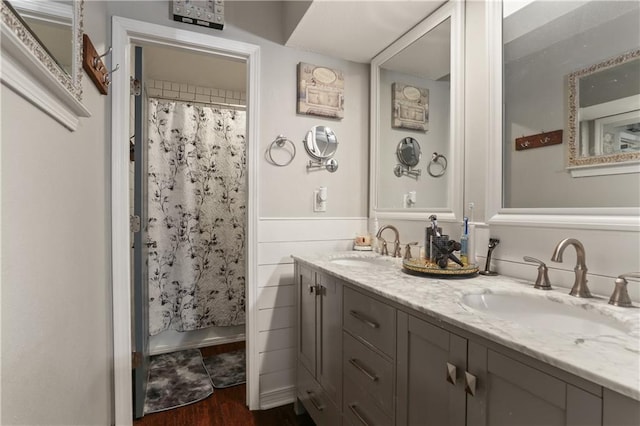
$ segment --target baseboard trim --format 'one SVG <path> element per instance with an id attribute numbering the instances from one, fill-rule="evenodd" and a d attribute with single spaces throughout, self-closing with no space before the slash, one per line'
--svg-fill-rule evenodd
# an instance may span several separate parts
<path id="1" fill-rule="evenodd" d="M 173 352 L 181 350 L 200 348 L 219 345 L 228 343 L 232 343 L 246 340 L 245 333 L 239 335 L 215 337 L 209 337 L 193 343 L 178 343 L 174 345 L 169 345 L 169 344 L 157 346 L 158 347 L 149 348 L 149 354 L 150 356 Z"/>
<path id="2" fill-rule="evenodd" d="M 265 410 L 289 404 L 294 402 L 296 397 L 296 390 L 295 386 L 290 386 L 270 391 L 264 392 L 260 394 L 260 409 Z"/>

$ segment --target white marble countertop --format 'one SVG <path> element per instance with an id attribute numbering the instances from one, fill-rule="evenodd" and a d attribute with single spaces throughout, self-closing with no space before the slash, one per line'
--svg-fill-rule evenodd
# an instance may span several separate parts
<path id="1" fill-rule="evenodd" d="M 402 262 L 400 258 L 382 257 L 374 253 L 348 251 L 314 255 L 292 256 L 295 260 L 318 268 L 343 280 L 405 306 L 510 348 L 619 393 L 640 401 L 640 310 L 637 305 L 632 308 L 620 308 L 608 304 L 608 296 L 582 299 L 569 296 L 567 289 L 558 288 L 548 291 L 534 289 L 535 271 L 531 282 L 503 276 L 478 276 L 465 279 L 450 279 L 411 275 L 402 271 Z M 509 321 L 492 314 L 475 310 L 462 303 L 463 295 L 470 294 L 505 293 L 545 298 L 591 310 L 620 322 L 628 332 L 615 335 L 586 336 L 570 332 L 536 328 L 527 324 Z M 376 258 L 378 262 L 362 267 L 340 265 L 334 260 L 346 258 Z"/>

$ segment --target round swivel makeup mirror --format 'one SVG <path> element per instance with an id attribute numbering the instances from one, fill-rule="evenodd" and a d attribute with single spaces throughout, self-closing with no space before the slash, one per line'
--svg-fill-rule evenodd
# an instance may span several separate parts
<path id="1" fill-rule="evenodd" d="M 421 157 L 421 147 L 417 140 L 411 137 L 404 137 L 398 144 L 396 152 L 399 163 L 394 167 L 394 174 L 399 177 L 406 175 L 417 179 L 421 173 L 421 169 L 414 169 L 414 167 L 418 165 Z"/>
<path id="2" fill-rule="evenodd" d="M 307 169 L 318 168 L 326 168 L 329 172 L 333 172 L 337 170 L 338 166 L 337 160 L 332 158 L 337 150 L 338 143 L 336 135 L 328 126 L 313 126 L 304 139 L 304 145 L 307 152 L 313 159 L 308 162 Z"/>
<path id="3" fill-rule="evenodd" d="M 415 167 L 419 163 L 421 155 L 421 148 L 417 140 L 411 137 L 406 137 L 400 141 L 397 147 L 397 153 L 398 161 L 402 164 L 409 167 Z"/>

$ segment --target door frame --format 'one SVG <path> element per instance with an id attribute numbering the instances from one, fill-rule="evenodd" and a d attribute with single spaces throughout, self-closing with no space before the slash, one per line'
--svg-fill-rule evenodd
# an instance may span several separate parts
<path id="1" fill-rule="evenodd" d="M 247 370 L 247 404 L 251 410 L 259 409 L 259 370 L 257 304 L 257 239 L 258 213 L 258 159 L 260 47 L 256 45 L 145 22 L 114 16 L 112 20 L 112 64 L 120 64 L 120 71 L 113 74 L 111 88 L 111 113 L 112 117 L 111 136 L 111 175 L 112 279 L 114 410 L 114 424 L 131 426 L 133 419 L 132 388 L 132 353 L 130 232 L 129 223 L 129 160 L 130 92 L 131 48 L 133 44 L 166 46 L 243 60 L 247 62 L 247 173 L 248 177 L 247 226 L 246 330 Z"/>

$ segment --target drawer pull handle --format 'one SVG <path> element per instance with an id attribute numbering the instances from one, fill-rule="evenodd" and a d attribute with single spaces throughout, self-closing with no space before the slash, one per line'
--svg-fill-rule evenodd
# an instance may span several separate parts
<path id="1" fill-rule="evenodd" d="M 361 372 L 368 378 L 375 383 L 378 379 L 378 377 L 374 374 L 370 372 L 367 368 L 360 363 L 360 361 L 354 358 L 349 359 L 349 361 L 353 366 Z"/>
<path id="2" fill-rule="evenodd" d="M 369 426 L 369 424 L 364 418 L 357 408 L 357 405 L 355 404 L 349 404 L 349 407 L 352 412 L 361 423 L 365 426 Z"/>
<path id="3" fill-rule="evenodd" d="M 456 366 L 452 364 L 447 362 L 446 364 L 447 368 L 447 373 L 446 380 L 453 385 L 456 385 L 457 373 L 457 368 Z"/>
<path id="4" fill-rule="evenodd" d="M 465 372 L 465 389 L 466 393 L 472 396 L 476 396 L 477 379 L 475 376 L 467 372 Z"/>
<path id="5" fill-rule="evenodd" d="M 323 404 L 318 403 L 314 397 L 314 392 L 310 391 L 306 391 L 306 392 L 308 395 L 310 401 L 315 408 L 320 412 L 324 410 L 324 406 L 321 405 Z"/>
<path id="6" fill-rule="evenodd" d="M 379 328 L 379 324 L 368 319 L 360 313 L 354 310 L 350 310 L 350 315 L 364 323 L 370 327 L 374 329 L 375 329 Z"/>

